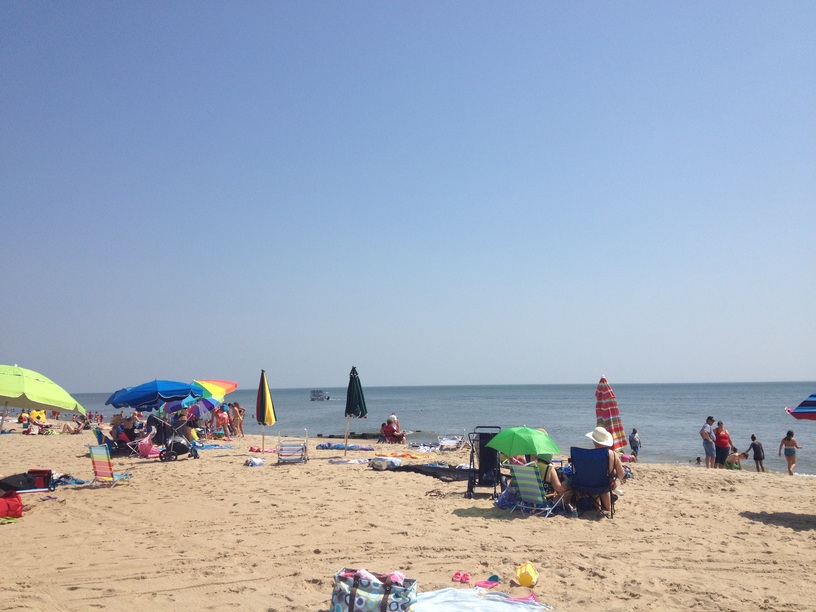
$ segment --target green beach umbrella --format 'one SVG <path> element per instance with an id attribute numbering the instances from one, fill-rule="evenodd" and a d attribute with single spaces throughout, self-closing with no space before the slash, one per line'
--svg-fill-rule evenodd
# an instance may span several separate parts
<path id="1" fill-rule="evenodd" d="M 354 365 L 350 372 L 345 411 L 347 418 L 347 422 L 345 438 L 345 444 L 346 448 L 344 456 L 347 452 L 349 429 L 350 421 L 352 417 L 361 418 L 366 418 L 367 413 L 367 409 L 363 392 L 358 373 Z"/>
<path id="2" fill-rule="evenodd" d="M 550 435 L 543 431 L 527 427 L 514 427 L 504 429 L 493 437 L 486 445 L 508 456 L 525 455 L 553 454 L 560 453 L 560 449 Z"/>
<path id="3" fill-rule="evenodd" d="M 36 410 L 44 410 L 60 412 L 67 412 L 84 415 L 86 411 L 69 393 L 48 378 L 37 372 L 16 366 L 6 365 L 0 365 L 0 399 L 4 404 L 2 419 L 0 423 L 1 432 L 8 406 L 16 407 L 27 411 Z"/>

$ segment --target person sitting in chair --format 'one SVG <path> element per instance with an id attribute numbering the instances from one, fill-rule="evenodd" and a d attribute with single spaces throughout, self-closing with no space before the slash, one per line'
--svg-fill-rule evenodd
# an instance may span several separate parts
<path id="1" fill-rule="evenodd" d="M 387 420 L 386 424 L 381 433 L 388 443 L 398 443 L 405 444 L 405 431 L 398 431 L 393 419 L 390 416 Z"/>
<path id="2" fill-rule="evenodd" d="M 615 480 L 622 482 L 625 474 L 619 455 L 611 448 L 613 445 L 613 437 L 604 427 L 597 427 L 593 430 L 585 435 L 592 440 L 595 448 L 608 448 L 609 463 L 608 465 L 611 489 L 615 487 Z M 611 492 L 604 492 L 599 497 L 603 508 L 608 512 L 611 508 Z"/>
<path id="3" fill-rule="evenodd" d="M 562 483 L 559 477 L 556 469 L 551 463 L 553 456 L 552 454 L 538 454 L 536 458 L 538 468 L 541 475 L 542 481 L 549 490 L 557 494 L 567 494 L 564 498 L 565 507 L 569 500 L 571 491 L 570 487 Z"/>

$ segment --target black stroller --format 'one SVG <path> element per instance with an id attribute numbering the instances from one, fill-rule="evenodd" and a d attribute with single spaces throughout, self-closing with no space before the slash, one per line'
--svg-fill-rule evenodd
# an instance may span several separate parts
<path id="1" fill-rule="evenodd" d="M 501 431 L 501 426 L 477 426 L 468 436 L 471 447 L 468 486 L 465 498 L 473 498 L 475 486 L 493 487 L 492 499 L 498 496 L 497 491 L 500 485 L 502 492 L 505 487 L 500 472 L 499 451 L 486 446 L 493 437 Z"/>
<path id="2" fill-rule="evenodd" d="M 167 422 L 153 415 L 148 418 L 147 426 L 152 428 L 155 432 L 152 437 L 153 444 L 165 447 L 160 451 L 159 456 L 160 461 L 176 461 L 180 455 L 187 454 L 189 458 L 199 459 L 199 454 L 197 450 L 182 434 L 181 430 L 184 426 L 183 422 L 174 428 Z"/>

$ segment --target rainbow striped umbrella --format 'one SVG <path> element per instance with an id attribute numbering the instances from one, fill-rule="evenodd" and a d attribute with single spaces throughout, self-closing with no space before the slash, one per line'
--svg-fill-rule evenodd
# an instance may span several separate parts
<path id="1" fill-rule="evenodd" d="M 202 380 L 195 380 L 194 382 L 205 389 L 204 397 L 214 397 L 223 399 L 225 395 L 237 389 L 238 385 L 236 382 L 230 381 L 210 379 L 206 379 Z"/>
<path id="2" fill-rule="evenodd" d="M 615 394 L 608 382 L 606 378 L 602 375 L 595 393 L 596 399 L 596 426 L 603 427 L 612 435 L 613 439 L 612 449 L 615 450 L 627 446 L 627 439 L 621 419 Z"/>
<path id="3" fill-rule="evenodd" d="M 816 420 L 816 392 L 815 392 L 802 402 L 793 410 L 787 407 L 785 408 L 786 412 L 795 418 L 806 420 Z"/>

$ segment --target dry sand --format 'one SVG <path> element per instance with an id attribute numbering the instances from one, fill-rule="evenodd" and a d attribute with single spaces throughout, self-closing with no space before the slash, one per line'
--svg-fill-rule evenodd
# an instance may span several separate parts
<path id="1" fill-rule="evenodd" d="M 335 571 L 347 565 L 382 572 L 401 570 L 418 581 L 420 592 L 450 587 L 453 572 L 466 571 L 477 581 L 496 573 L 503 579 L 499 590 L 523 597 L 530 590 L 508 584 L 516 565 L 531 560 L 542 574 L 534 593 L 558 610 L 815 610 L 816 602 L 816 479 L 772 473 L 740 472 L 641 463 L 633 466 L 636 477 L 627 481 L 613 521 L 585 514 L 581 519 L 528 517 L 495 508 L 486 489 L 477 489 L 476 499 L 465 499 L 465 482 L 444 482 L 421 474 L 375 471 L 364 465 L 332 465 L 327 459 L 342 456 L 342 451 L 318 451 L 313 438 L 309 463 L 277 466 L 270 454 L 264 467 L 244 467 L 250 445 L 260 444 L 258 436 L 235 442 L 236 450 L 203 450 L 201 460 L 184 459 L 166 464 L 156 460 L 114 458 L 115 470 L 131 469 L 134 478 L 113 488 L 59 487 L 47 501 L 44 494 L 24 495 L 26 511 L 19 523 L 0 526 L 3 567 L 0 609 L 77 610 L 101 608 L 143 610 L 168 609 L 327 610 Z M 77 436 L 0 436 L 0 474 L 9 475 L 40 467 L 90 480 L 93 471 L 86 447 L 94 438 L 87 432 Z M 451 463 L 468 462 L 465 450 L 434 455 Z M 348 458 L 371 457 L 371 452 L 349 451 Z M 381 453 L 402 450 L 382 444 Z M 438 488 L 444 496 L 425 495 Z"/>

